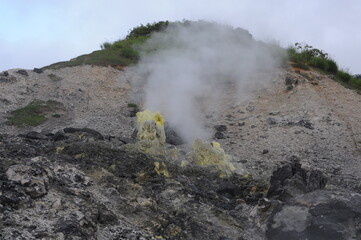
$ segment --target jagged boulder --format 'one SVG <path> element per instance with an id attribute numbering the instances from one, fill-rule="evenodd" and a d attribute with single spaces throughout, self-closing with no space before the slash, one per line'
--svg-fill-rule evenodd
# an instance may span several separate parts
<path id="1" fill-rule="evenodd" d="M 316 190 L 325 188 L 327 180 L 319 170 L 313 170 L 309 173 L 301 167 L 300 161 L 297 157 L 293 156 L 290 162 L 286 164 L 274 171 L 270 181 L 270 187 L 267 196 L 268 198 L 277 199 L 284 201 L 290 200 L 291 198 Z"/>
<path id="2" fill-rule="evenodd" d="M 22 70 L 19 70 L 15 73 L 17 73 L 24 76 L 28 76 L 28 72 L 26 70 L 20 69 Z"/>
<path id="3" fill-rule="evenodd" d="M 334 191 L 319 190 L 296 197 L 286 204 L 282 204 L 275 208 L 268 222 L 266 233 L 267 239 L 278 240 L 298 239 L 321 240 L 338 240 L 361 239 L 361 195 L 352 193 L 345 191 L 344 192 Z"/>

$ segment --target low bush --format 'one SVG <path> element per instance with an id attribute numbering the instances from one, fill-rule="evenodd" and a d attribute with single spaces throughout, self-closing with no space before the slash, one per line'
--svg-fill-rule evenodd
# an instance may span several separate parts
<path id="1" fill-rule="evenodd" d="M 336 63 L 333 59 L 326 59 L 327 67 L 326 66 L 326 71 L 331 73 L 336 74 L 338 71 L 338 67 Z"/>
<path id="2" fill-rule="evenodd" d="M 336 75 L 342 82 L 349 83 L 352 78 L 352 75 L 345 71 L 341 70 L 339 70 Z"/>
<path id="3" fill-rule="evenodd" d="M 54 74 L 48 74 L 48 76 L 51 80 L 55 81 L 59 81 L 63 79 L 62 78 Z"/>
<path id="4" fill-rule="evenodd" d="M 103 42 L 105 43 L 101 44 L 101 46 L 100 46 L 102 50 L 108 49 L 112 47 L 112 44 L 109 42 Z"/>
<path id="5" fill-rule="evenodd" d="M 130 108 L 138 108 L 138 105 L 134 103 L 128 103 L 127 107 Z"/>
<path id="6" fill-rule="evenodd" d="M 327 59 L 319 57 L 312 57 L 310 61 L 309 60 L 309 65 L 316 68 L 323 70 L 325 70 L 326 71 L 328 66 L 327 63 Z"/>
<path id="7" fill-rule="evenodd" d="M 126 58 L 133 59 L 137 59 L 139 58 L 139 54 L 138 51 L 137 51 L 132 48 L 125 48 L 121 50 L 121 56 Z"/>
<path id="8" fill-rule="evenodd" d="M 126 39 L 130 39 L 135 37 L 146 36 L 144 37 L 149 37 L 151 33 L 156 32 L 158 32 L 165 29 L 169 24 L 169 22 L 167 21 L 160 21 L 151 24 L 149 23 L 145 25 L 141 25 L 133 28 L 126 37 Z"/>

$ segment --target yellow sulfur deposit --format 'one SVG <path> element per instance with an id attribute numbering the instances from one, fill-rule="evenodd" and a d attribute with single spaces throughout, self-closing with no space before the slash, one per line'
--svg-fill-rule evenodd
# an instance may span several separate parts
<path id="1" fill-rule="evenodd" d="M 236 169 L 231 162 L 231 156 L 225 153 L 218 142 L 214 142 L 210 143 L 204 142 L 200 139 L 196 139 L 193 144 L 193 158 L 195 159 L 196 163 L 202 166 L 216 166 L 217 170 L 221 171 L 221 177 L 230 176 Z"/>
<path id="2" fill-rule="evenodd" d="M 148 110 L 144 110 L 146 111 L 139 112 L 136 114 L 137 120 L 139 126 L 145 121 L 150 120 L 154 120 L 156 123 L 157 124 L 164 127 L 164 121 L 162 115 L 158 112 L 152 112 Z"/>
<path id="3" fill-rule="evenodd" d="M 137 138 L 146 152 L 151 152 L 151 148 L 156 148 L 161 146 L 165 144 L 165 140 L 164 121 L 162 115 L 158 112 L 152 112 L 148 110 L 144 110 L 146 111 L 136 113 L 138 125 L 138 131 Z"/>
<path id="4" fill-rule="evenodd" d="M 155 166 L 154 170 L 158 175 L 162 175 L 166 177 L 169 177 L 170 175 L 167 169 L 167 167 L 163 162 L 159 163 L 160 162 L 154 162 L 154 166 Z"/>

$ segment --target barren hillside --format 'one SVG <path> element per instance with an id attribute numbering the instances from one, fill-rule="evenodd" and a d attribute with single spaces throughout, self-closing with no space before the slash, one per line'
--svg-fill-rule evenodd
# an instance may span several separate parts
<path id="1" fill-rule="evenodd" d="M 321 231 L 313 230 L 317 237 L 307 239 L 357 239 L 360 235 L 360 211 L 351 204 L 361 200 L 361 95 L 340 85 L 329 76 L 313 70 L 305 71 L 296 71 L 291 67 L 279 70 L 271 84 L 251 93 L 241 101 L 237 101 L 232 87 L 226 88 L 221 100 L 221 113 L 204 112 L 203 120 L 207 128 L 228 154 L 233 155 L 233 164 L 248 171 L 253 179 L 246 183 L 240 183 L 238 178 L 229 180 L 219 179 L 204 169 L 179 170 L 175 162 L 166 162 L 171 174 L 170 178 L 154 175 L 152 157 L 136 153 L 130 153 L 122 148 L 129 142 L 135 128 L 134 107 L 127 105 L 132 103 L 132 82 L 137 76 L 131 72 L 111 68 L 86 65 L 45 71 L 41 73 L 26 70 L 27 76 L 15 69 L 2 73 L 0 80 L 0 137 L 1 210 L 0 239 L 222 239 L 263 239 L 266 235 L 270 239 L 286 239 L 283 234 L 295 234 L 295 239 L 302 239 L 313 231 L 311 220 L 286 227 L 278 218 L 282 212 L 275 202 L 269 203 L 272 207 L 266 209 L 266 192 L 260 188 L 268 185 L 272 174 L 277 169 L 298 159 L 304 172 L 322 172 L 327 181 L 326 188 L 313 197 L 314 192 L 291 195 L 297 199 L 290 206 L 304 202 L 295 210 L 316 209 L 319 203 L 329 204 L 325 199 L 337 199 L 348 214 L 342 221 L 336 216 L 329 218 L 328 232 L 350 230 L 348 234 L 341 233 L 333 238 Z M 12 111 L 25 107 L 34 100 L 52 100 L 63 104 L 59 108 L 45 113 L 47 121 L 35 127 L 11 125 L 8 121 Z M 92 135 L 82 138 L 62 130 L 69 127 L 93 129 L 105 137 L 98 139 Z M 190 143 L 176 147 L 185 152 L 190 151 Z M 66 138 L 62 140 L 51 138 L 60 131 Z M 39 181 L 44 183 L 44 189 L 26 190 L 36 185 L 41 188 Z M 26 135 L 32 131 L 37 131 L 38 135 Z M 341 228 L 335 230 L 336 223 L 341 223 Z M 140 170 L 144 172 L 144 178 L 138 174 Z M 37 170 L 42 172 L 31 176 Z M 31 183 L 28 187 L 24 182 Z"/>

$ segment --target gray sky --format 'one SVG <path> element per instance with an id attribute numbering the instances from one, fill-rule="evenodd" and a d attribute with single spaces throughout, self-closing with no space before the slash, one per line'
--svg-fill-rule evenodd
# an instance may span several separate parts
<path id="1" fill-rule="evenodd" d="M 278 42 L 283 46 L 287 46 L 296 42 L 305 42 L 326 52 L 337 61 L 340 66 L 354 74 L 361 73 L 361 65 L 358 59 L 361 55 L 361 29 L 360 22 L 361 0 L 237 0 L 147 0 L 135 0 L 131 1 L 117 0 L 0 0 L 0 71 L 13 68 L 22 68 L 31 69 L 35 67 L 41 67 L 59 61 L 65 61 L 77 56 L 91 52 L 100 48 L 100 44 L 106 41 L 113 41 L 124 37 L 130 29 L 138 25 L 163 20 L 206 20 L 215 21 L 246 29 L 258 40 L 270 40 Z"/>

